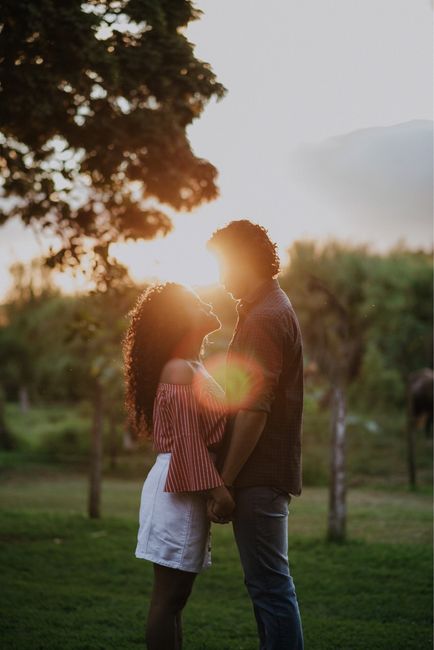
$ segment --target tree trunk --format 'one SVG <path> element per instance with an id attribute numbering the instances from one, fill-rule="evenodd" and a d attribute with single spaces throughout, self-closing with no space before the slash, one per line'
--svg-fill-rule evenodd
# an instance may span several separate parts
<path id="1" fill-rule="evenodd" d="M 411 489 L 415 489 L 417 485 L 415 453 L 415 437 L 414 433 L 415 425 L 415 419 L 413 415 L 413 408 L 412 397 L 409 389 L 408 388 L 407 403 L 407 433 L 407 464 L 409 485 Z"/>
<path id="2" fill-rule="evenodd" d="M 96 379 L 95 384 L 93 404 L 93 418 L 90 463 L 90 485 L 88 511 L 90 518 L 100 518 L 101 487 L 102 451 L 103 427 L 103 410 L 102 387 L 98 379 Z"/>
<path id="3" fill-rule="evenodd" d="M 123 449 L 129 451 L 134 451 L 136 448 L 136 444 L 134 439 L 133 434 L 127 422 L 125 426 L 123 437 Z"/>
<path id="4" fill-rule="evenodd" d="M 6 451 L 10 451 L 15 448 L 15 444 L 10 431 L 6 423 L 5 416 L 5 402 L 2 389 L 0 387 L 0 448 Z"/>
<path id="5" fill-rule="evenodd" d="M 340 384 L 335 384 L 332 389 L 332 417 L 331 421 L 332 427 L 331 470 L 330 483 L 329 502 L 328 537 L 329 541 L 338 542 L 344 541 L 346 536 L 346 487 L 345 464 L 345 445 L 346 423 L 346 399 L 344 387 Z"/>
<path id="6" fill-rule="evenodd" d="M 28 391 L 26 386 L 22 385 L 19 388 L 19 397 L 20 409 L 22 413 L 27 413 L 29 409 L 30 404 L 29 401 L 29 396 Z"/>
<path id="7" fill-rule="evenodd" d="M 110 469 L 114 470 L 117 465 L 117 446 L 116 433 L 117 433 L 115 420 L 112 415 L 110 418 L 109 430 L 110 450 Z"/>

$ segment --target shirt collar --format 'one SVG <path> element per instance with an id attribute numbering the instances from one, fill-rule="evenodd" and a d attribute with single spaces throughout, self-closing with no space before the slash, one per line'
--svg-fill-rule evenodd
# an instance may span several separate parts
<path id="1" fill-rule="evenodd" d="M 253 306 L 255 304 L 259 302 L 270 292 L 281 287 L 277 278 L 273 278 L 268 280 L 267 280 L 262 284 L 247 298 L 240 299 L 237 303 L 236 307 L 239 315 L 245 315 Z"/>

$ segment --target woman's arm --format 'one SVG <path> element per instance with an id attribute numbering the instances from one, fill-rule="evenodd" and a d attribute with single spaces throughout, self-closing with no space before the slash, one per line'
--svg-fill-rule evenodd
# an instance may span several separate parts
<path id="1" fill-rule="evenodd" d="M 166 392 L 166 418 L 171 440 L 170 447 L 171 457 L 165 487 L 165 492 L 193 492 L 197 493 L 210 490 L 224 485 L 206 445 L 201 411 L 202 407 L 198 400 L 193 382 L 194 372 L 190 365 L 185 361 L 178 359 L 168 363 L 162 376 L 167 385 Z M 224 499 L 223 491 L 216 491 L 217 498 Z"/>

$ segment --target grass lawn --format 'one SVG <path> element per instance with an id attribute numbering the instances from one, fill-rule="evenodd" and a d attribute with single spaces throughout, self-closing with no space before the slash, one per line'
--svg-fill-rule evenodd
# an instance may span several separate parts
<path id="1" fill-rule="evenodd" d="M 134 557 L 141 482 L 106 478 L 103 488 L 103 518 L 91 521 L 86 517 L 87 477 L 58 467 L 35 467 L 20 471 L 15 467 L 0 474 L 0 531 L 2 570 L 0 647 L 10 650 L 97 650 L 144 648 L 144 625 L 151 584 L 151 564 Z M 428 650 L 432 648 L 431 617 L 432 608 L 431 493 L 412 493 L 402 490 L 355 488 L 349 492 L 349 542 L 341 546 L 323 543 L 328 496 L 323 488 L 305 488 L 302 497 L 291 501 L 290 528 L 290 563 L 297 590 L 304 628 L 306 650 Z M 199 576 L 185 614 L 185 650 L 257 650 L 254 619 L 244 585 L 230 526 L 213 526 L 213 567 Z"/>

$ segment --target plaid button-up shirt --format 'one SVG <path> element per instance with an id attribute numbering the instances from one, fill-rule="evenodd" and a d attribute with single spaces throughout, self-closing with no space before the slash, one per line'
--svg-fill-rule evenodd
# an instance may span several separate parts
<path id="1" fill-rule="evenodd" d="M 249 301 L 242 300 L 237 303 L 238 318 L 227 356 L 228 369 L 240 362 L 253 371 L 249 372 L 248 395 L 240 408 L 265 411 L 268 415 L 265 427 L 256 446 L 235 480 L 234 485 L 239 487 L 256 486 L 277 487 L 293 495 L 300 495 L 302 487 L 301 466 L 301 446 L 303 415 L 303 343 L 298 319 L 289 298 L 281 288 L 277 279 L 272 279 L 261 286 Z M 236 413 L 229 418 L 223 445 L 219 453 L 217 465 L 221 470 Z M 231 381 L 226 386 L 227 396 L 231 402 Z"/>

